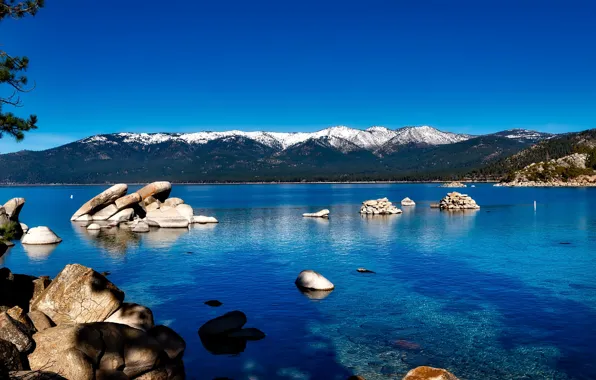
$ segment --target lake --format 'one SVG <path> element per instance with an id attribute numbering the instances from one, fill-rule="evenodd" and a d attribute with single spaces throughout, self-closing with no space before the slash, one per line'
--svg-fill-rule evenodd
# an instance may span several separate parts
<path id="1" fill-rule="evenodd" d="M 174 185 L 172 195 L 182 198 L 200 214 L 215 216 L 220 224 L 194 226 L 190 229 L 162 229 L 140 235 L 113 230 L 94 237 L 68 219 L 78 207 L 108 186 L 0 187 L 0 203 L 17 196 L 27 198 L 20 220 L 30 226 L 47 225 L 65 240 L 54 249 L 22 247 L 19 243 L 0 259 L 0 264 L 17 273 L 54 276 L 68 263 L 79 263 L 101 271 L 110 271 L 109 279 L 126 292 L 126 300 L 151 307 L 157 323 L 169 325 L 186 339 L 185 367 L 189 379 L 344 379 L 355 373 L 370 379 L 401 378 L 408 370 L 422 364 L 446 368 L 462 379 L 595 379 L 596 369 L 596 189 L 502 188 L 482 184 L 464 189 L 444 189 L 432 184 L 301 185 Z M 249 343 L 238 355 L 214 355 L 204 348 L 196 332 L 205 321 L 232 310 L 242 310 L 248 317 L 247 327 L 256 327 L 268 334 L 264 340 Z M 318 270 L 337 286 L 325 299 L 312 299 L 299 292 L 293 282 L 302 269 Z M 418 203 L 400 215 L 364 217 L 357 214 L 362 201 L 386 196 L 396 204 L 407 195 Z M 428 206 L 453 190 L 470 194 L 482 208 L 474 212 L 441 212 Z M 301 218 L 301 213 L 330 208 L 330 220 Z M 214 298 L 224 304 L 216 309 L 203 304 Z M 374 270 L 375 274 L 357 273 L 358 266 Z"/>

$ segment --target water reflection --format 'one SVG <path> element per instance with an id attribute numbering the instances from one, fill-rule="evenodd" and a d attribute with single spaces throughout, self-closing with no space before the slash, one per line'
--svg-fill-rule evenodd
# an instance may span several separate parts
<path id="1" fill-rule="evenodd" d="M 73 223 L 72 222 L 73 230 L 82 238 L 105 251 L 111 256 L 113 255 L 120 256 L 126 253 L 128 249 L 139 246 L 140 237 L 132 232 L 127 228 L 111 227 L 113 228 L 103 228 L 100 230 L 87 230 L 85 224 Z"/>
<path id="2" fill-rule="evenodd" d="M 334 290 L 315 290 L 305 289 L 298 287 L 297 288 L 303 295 L 312 300 L 322 300 L 328 297 L 333 291 Z"/>
<path id="3" fill-rule="evenodd" d="M 22 246 L 24 251 L 27 256 L 33 260 L 39 261 L 46 260 L 50 255 L 58 246 L 59 244 L 32 245 L 28 244 L 23 244 Z"/>
<path id="4" fill-rule="evenodd" d="M 12 248 L 13 247 L 8 247 L 4 245 L 0 245 L 0 265 L 4 265 L 4 262 L 6 258 L 8 258 L 10 252 Z"/>
<path id="5" fill-rule="evenodd" d="M 182 236 L 188 234 L 189 230 L 186 228 L 151 228 L 150 232 L 143 235 L 143 243 L 147 246 L 153 248 L 171 248 L 178 239 Z"/>

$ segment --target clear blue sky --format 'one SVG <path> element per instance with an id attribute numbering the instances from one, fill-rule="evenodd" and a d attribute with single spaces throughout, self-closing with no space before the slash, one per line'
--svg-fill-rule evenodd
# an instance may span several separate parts
<path id="1" fill-rule="evenodd" d="M 435 1 L 413 0 L 294 0 L 98 1 L 46 0 L 47 5 L 35 18 L 0 23 L 0 47 L 12 54 L 27 55 L 31 61 L 29 74 L 37 89 L 23 97 L 27 105 L 17 112 L 38 114 L 40 128 L 19 145 L 6 138 L 0 140 L 0 152 L 44 148 L 94 134 L 127 131 L 184 131 L 240 129 L 250 130 L 307 131 L 339 124 L 364 128 L 374 124 L 395 128 L 407 125 L 432 125 L 445 130 L 478 134 L 521 126 L 555 132 L 596 128 L 596 0 L 439 0 Z"/>

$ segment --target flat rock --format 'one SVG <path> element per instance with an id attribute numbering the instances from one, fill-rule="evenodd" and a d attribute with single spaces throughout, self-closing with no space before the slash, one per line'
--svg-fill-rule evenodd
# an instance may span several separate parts
<path id="1" fill-rule="evenodd" d="M 218 220 L 214 217 L 205 216 L 201 215 L 197 215 L 199 216 L 193 216 L 192 222 L 198 224 L 205 224 L 218 223 Z"/>
<path id="2" fill-rule="evenodd" d="M 145 200 L 147 197 L 152 196 L 156 199 L 163 202 L 167 199 L 171 191 L 171 183 L 166 181 L 158 181 L 147 185 L 136 192 L 141 196 L 141 200 Z"/>
<path id="3" fill-rule="evenodd" d="M 456 376 L 449 372 L 443 369 L 436 368 L 425 366 L 420 366 L 408 372 L 406 376 L 402 380 L 459 380 Z"/>
<path id="4" fill-rule="evenodd" d="M 28 230 L 26 234 L 22 237 L 22 244 L 39 245 L 51 244 L 55 244 L 59 243 L 63 240 L 55 234 L 52 230 L 45 226 L 41 226 L 37 227 L 34 227 Z"/>
<path id="5" fill-rule="evenodd" d="M 125 294 L 102 275 L 91 269 L 78 264 L 70 264 L 65 267 L 31 305 L 32 310 L 39 310 L 46 314 L 57 326 L 65 323 L 79 323 L 103 321 L 120 308 Z"/>
<path id="6" fill-rule="evenodd" d="M 71 219 L 73 221 L 82 216 L 86 214 L 90 214 L 96 211 L 104 206 L 113 202 L 127 193 L 128 187 L 126 184 L 118 184 L 109 188 L 93 198 L 80 207 L 72 216 Z"/>
<path id="7" fill-rule="evenodd" d="M 164 210 L 160 209 L 149 211 L 147 211 L 146 220 L 149 221 L 149 220 L 155 223 L 160 227 L 165 228 L 187 228 L 189 224 L 189 220 L 184 216 L 180 214 L 176 208 L 169 208 Z"/>
<path id="8" fill-rule="evenodd" d="M 135 303 L 123 303 L 120 308 L 104 321 L 109 322 L 123 324 L 131 327 L 143 330 L 147 330 L 153 327 L 154 325 L 153 313 L 149 308 Z"/>
<path id="9" fill-rule="evenodd" d="M 139 194 L 135 192 L 121 197 L 115 200 L 114 203 L 118 210 L 122 210 L 140 202 L 142 200 L 140 195 Z"/>
<path id="10" fill-rule="evenodd" d="M 298 276 L 295 282 L 297 286 L 304 289 L 317 290 L 334 290 L 334 285 L 332 283 L 319 273 L 313 270 L 303 270 Z"/>
<path id="11" fill-rule="evenodd" d="M 324 209 L 314 213 L 305 213 L 304 212 L 303 217 L 313 217 L 326 218 L 329 216 L 330 212 L 328 209 Z"/>

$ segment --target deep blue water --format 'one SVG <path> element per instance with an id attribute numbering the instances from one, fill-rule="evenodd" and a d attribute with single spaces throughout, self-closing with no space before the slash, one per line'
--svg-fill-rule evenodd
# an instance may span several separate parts
<path id="1" fill-rule="evenodd" d="M 596 371 L 596 189 L 514 189 L 480 185 L 462 190 L 470 195 L 483 207 L 475 213 L 448 213 L 428 208 L 450 190 L 431 185 L 270 185 L 174 186 L 173 193 L 195 208 L 195 214 L 215 215 L 221 223 L 184 230 L 161 230 L 138 236 L 123 232 L 93 237 L 68 219 L 83 202 L 105 188 L 96 186 L 0 187 L 0 202 L 19 195 L 28 199 L 20 219 L 31 227 L 46 224 L 65 240 L 54 251 L 26 249 L 18 244 L 0 259 L 0 264 L 18 273 L 55 276 L 66 264 L 75 262 L 112 273 L 108 278 L 126 292 L 126 300 L 151 306 L 158 323 L 168 324 L 182 335 L 187 343 L 185 362 L 189 378 L 278 379 L 344 379 L 354 372 L 370 379 L 400 378 L 410 369 L 422 364 L 447 368 L 463 379 L 595 379 Z M 257 327 L 268 335 L 263 341 L 249 342 L 244 352 L 234 356 L 214 356 L 203 347 L 196 332 L 204 321 L 231 310 L 242 310 L 248 315 L 248 327 Z M 408 195 L 419 204 L 397 216 L 365 218 L 357 214 L 361 201 L 385 196 L 396 202 Z M 310 300 L 297 290 L 293 281 L 302 269 L 320 270 L 337 288 L 324 300 Z M 329 207 L 330 220 L 302 219 L 301 213 Z M 202 302 L 216 298 L 225 304 L 213 309 Z M 357 274 L 358 266 L 374 270 L 376 274 Z"/>

